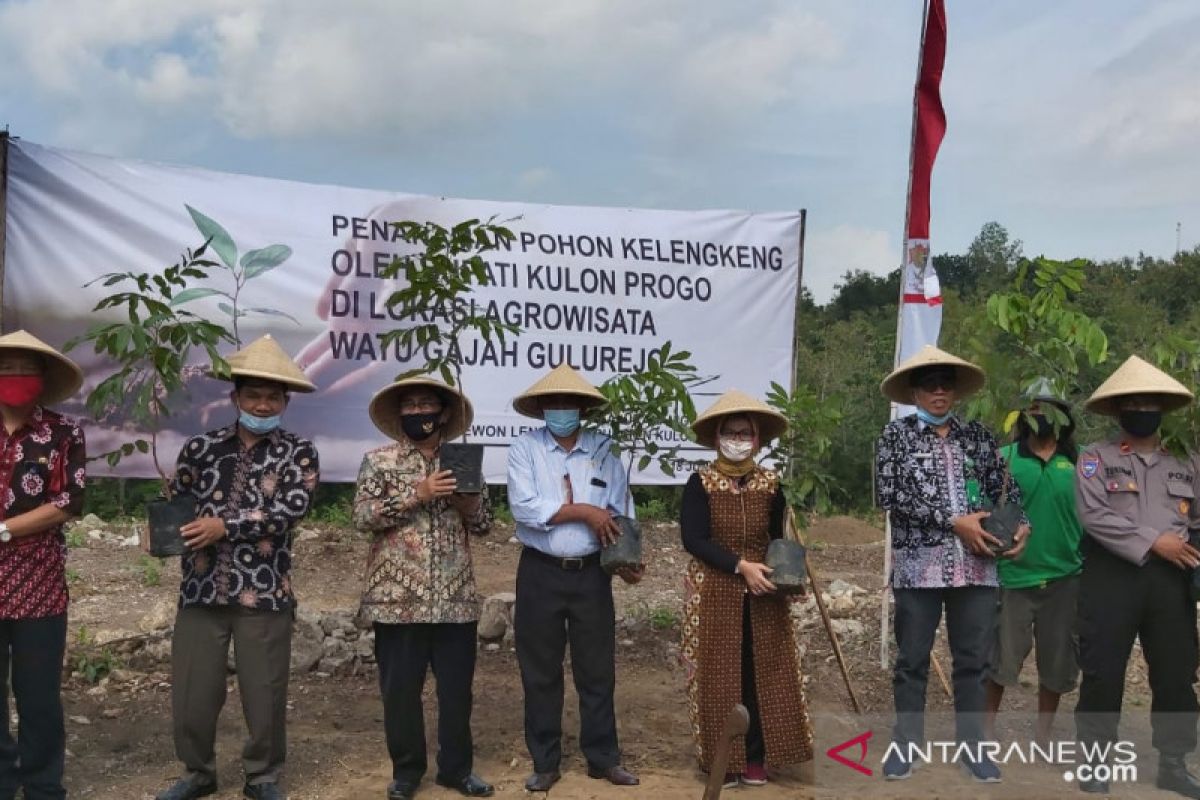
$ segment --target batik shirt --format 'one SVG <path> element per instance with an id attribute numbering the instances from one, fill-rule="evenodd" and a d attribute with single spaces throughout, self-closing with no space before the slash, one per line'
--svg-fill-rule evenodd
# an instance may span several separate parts
<path id="1" fill-rule="evenodd" d="M 366 620 L 388 624 L 427 623 L 465 623 L 478 620 L 479 610 L 468 534 L 485 535 L 491 526 L 492 516 L 485 485 L 477 512 L 465 518 L 442 497 L 425 504 L 418 499 L 415 486 L 440 468 L 436 459 L 428 459 L 409 442 L 399 442 L 368 452 L 361 465 L 352 514 L 357 528 L 372 535 L 360 611 Z"/>
<path id="2" fill-rule="evenodd" d="M 10 435 L 0 424 L 0 507 L 6 520 L 50 503 L 74 516 L 79 515 L 83 507 L 85 480 L 85 445 L 83 431 L 75 421 L 51 411 L 35 407 L 28 422 Z M 68 594 L 65 576 L 66 548 L 62 525 L 0 544 L 0 620 L 32 619 L 59 615 L 67 612 Z"/>
<path id="3" fill-rule="evenodd" d="M 998 504 L 1004 487 L 1005 467 L 992 434 L 979 422 L 962 423 L 952 417 L 948 435 L 943 438 L 914 414 L 888 423 L 877 442 L 877 486 L 879 506 L 891 513 L 893 560 L 891 580 L 893 588 L 930 588 L 998 585 L 995 559 L 973 555 L 953 530 L 953 518 L 982 509 L 980 503 L 968 501 L 968 480 L 978 481 L 980 498 Z M 1008 500 L 1020 504 L 1020 493 L 1015 481 L 1009 481 Z"/>
<path id="4" fill-rule="evenodd" d="M 237 605 L 263 610 L 284 610 L 293 607 L 294 599 L 290 578 L 292 529 L 308 512 L 319 478 L 318 454 L 311 442 L 277 428 L 247 449 L 234 425 L 190 438 L 180 452 L 172 490 L 196 497 L 197 515 L 217 517 L 225 521 L 226 537 L 198 551 L 190 551 L 182 557 L 182 578 L 179 602 L 180 607 Z"/>

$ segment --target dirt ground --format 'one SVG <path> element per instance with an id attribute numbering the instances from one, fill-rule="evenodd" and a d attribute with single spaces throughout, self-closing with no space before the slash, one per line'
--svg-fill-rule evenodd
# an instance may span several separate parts
<path id="1" fill-rule="evenodd" d="M 810 529 L 811 558 L 823 587 L 838 579 L 863 589 L 857 604 L 832 611 L 854 626 L 842 644 L 863 715 L 853 713 L 828 638 L 815 615 L 799 624 L 806 688 L 817 736 L 815 783 L 803 783 L 800 769 L 783 770 L 767 787 L 727 790 L 724 796 L 741 798 L 824 797 L 1053 797 L 1075 792 L 1058 768 L 1042 765 L 1008 768 L 1000 785 L 977 786 L 950 766 L 932 766 L 903 783 L 884 783 L 877 770 L 888 739 L 890 672 L 881 667 L 879 614 L 882 561 L 881 531 L 850 516 L 817 521 Z M 683 570 L 687 562 L 674 525 L 648 525 L 647 536 L 648 576 L 635 587 L 615 581 L 618 615 L 618 724 L 626 765 L 641 776 L 642 786 L 625 790 L 588 778 L 577 746 L 578 716 L 569 680 L 564 725 L 564 779 L 549 793 L 557 799 L 652 797 L 658 800 L 700 799 L 704 789 L 695 765 L 677 646 Z M 149 798 L 178 774 L 171 739 L 169 671 L 164 663 L 138 670 L 123 665 L 100 687 L 77 675 L 68 680 L 68 786 L 72 797 L 130 800 Z M 373 671 L 351 676 L 294 675 L 289 706 L 289 757 L 285 781 L 292 800 L 342 800 L 383 797 L 391 773 L 383 742 L 381 708 Z M 70 552 L 73 599 L 71 615 L 72 665 L 81 653 L 96 653 L 95 643 L 137 634 L 148 618 L 169 616 L 178 576 L 178 566 L 167 561 L 157 584 L 135 548 L 91 539 Z M 481 651 L 476 675 L 473 725 L 477 772 L 497 785 L 497 796 L 521 796 L 531 764 L 523 742 L 521 692 L 515 654 L 506 646 L 497 651 Z M 314 610 L 354 609 L 366 544 L 354 531 L 308 526 L 319 535 L 297 544 L 295 585 L 302 604 Z M 510 541 L 511 530 L 500 527 L 473 547 L 481 595 L 512 590 L 519 547 Z M 241 797 L 240 742 L 244 732 L 233 678 L 217 741 L 222 800 Z M 1011 691 L 1000 733 L 1026 739 L 1037 679 L 1028 663 L 1021 691 Z M 829 747 L 866 731 L 873 732 L 864 764 L 876 773 L 869 778 L 835 762 L 824 753 Z M 1148 708 L 1144 670 L 1137 658 L 1130 671 L 1126 709 Z M 1151 788 L 1153 762 L 1139 750 L 1143 781 L 1118 796 L 1167 796 Z M 931 674 L 928 702 L 933 726 L 952 706 Z M 445 799 L 459 795 L 432 784 L 433 763 L 419 796 Z M 435 729 L 432 698 L 425 703 L 432 758 Z M 1064 739 L 1074 732 L 1068 713 L 1061 714 L 1056 731 Z M 940 641 L 937 656 L 948 672 L 950 657 Z M 1074 695 L 1063 699 L 1064 711 L 1074 708 Z"/>

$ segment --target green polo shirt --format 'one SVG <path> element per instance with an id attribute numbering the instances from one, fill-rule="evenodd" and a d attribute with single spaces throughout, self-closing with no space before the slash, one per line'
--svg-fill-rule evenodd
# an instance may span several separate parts
<path id="1" fill-rule="evenodd" d="M 1062 453 L 1055 453 L 1047 463 L 1024 447 L 1014 443 L 1001 448 L 1001 455 L 1009 464 L 1012 475 L 1020 489 L 1024 509 L 1033 530 L 1022 556 L 1015 560 L 997 558 L 1000 583 L 1004 588 L 1025 588 L 1041 586 L 1048 582 L 1077 574 L 1081 571 L 1082 563 L 1079 546 L 1083 531 L 1075 509 L 1075 464 Z"/>

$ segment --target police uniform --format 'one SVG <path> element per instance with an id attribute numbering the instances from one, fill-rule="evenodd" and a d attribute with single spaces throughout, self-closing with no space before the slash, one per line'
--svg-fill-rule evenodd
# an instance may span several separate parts
<path id="1" fill-rule="evenodd" d="M 1160 787 L 1182 791 L 1178 785 L 1163 786 L 1163 764 L 1177 764 L 1196 747 L 1197 699 L 1193 688 L 1200 652 L 1197 641 L 1196 606 L 1190 594 L 1190 572 L 1152 553 L 1152 545 L 1165 532 L 1187 540 L 1189 530 L 1200 530 L 1200 510 L 1195 502 L 1200 490 L 1200 461 L 1194 457 L 1184 461 L 1161 448 L 1137 453 L 1123 436 L 1085 449 L 1077 462 L 1076 495 L 1078 516 L 1086 533 L 1081 546 L 1084 556 L 1078 607 L 1081 683 L 1075 714 L 1079 741 L 1102 744 L 1116 741 L 1127 665 L 1135 638 L 1139 638 L 1148 667 L 1152 701 L 1153 746 L 1160 752 Z M 1169 397 L 1153 384 L 1101 394 L 1108 382 L 1087 402 L 1090 410 L 1115 415 L 1120 397 L 1157 394 L 1166 411 L 1188 402 L 1191 392 L 1137 358 L 1136 370 L 1144 380 L 1152 369 L 1184 393 Z"/>

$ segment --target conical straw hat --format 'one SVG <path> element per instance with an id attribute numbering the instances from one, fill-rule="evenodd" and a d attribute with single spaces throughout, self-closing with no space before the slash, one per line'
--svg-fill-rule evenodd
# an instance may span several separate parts
<path id="1" fill-rule="evenodd" d="M 783 414 L 758 399 L 736 389 L 731 389 L 723 394 L 706 410 L 696 418 L 692 425 L 698 443 L 709 448 L 716 448 L 718 430 L 723 418 L 733 414 L 746 414 L 753 417 L 758 428 L 760 445 L 764 446 L 770 441 L 780 436 L 787 429 L 787 421 Z"/>
<path id="2" fill-rule="evenodd" d="M 585 404 L 585 410 L 597 408 L 608 403 L 603 395 L 568 364 L 562 363 L 513 400 L 513 407 L 519 414 L 540 420 L 544 417 L 538 406 L 539 398 L 549 395 L 572 395 L 581 398 Z"/>
<path id="3" fill-rule="evenodd" d="M 1193 393 L 1171 376 L 1133 354 L 1095 390 L 1084 406 L 1094 413 L 1115 416 L 1118 412 L 1117 404 L 1120 398 L 1132 395 L 1155 395 L 1162 405 L 1162 411 L 1171 411 L 1185 406 L 1193 400 Z"/>
<path id="4" fill-rule="evenodd" d="M 43 379 L 43 389 L 37 403 L 47 406 L 58 403 L 76 394 L 83 384 L 83 373 L 79 366 L 49 345 L 22 329 L 0 337 L 0 349 L 21 350 L 36 353 L 43 357 L 45 368 Z"/>
<path id="5" fill-rule="evenodd" d="M 303 392 L 312 392 L 316 388 L 300 368 L 271 336 L 267 334 L 241 349 L 228 356 L 226 360 L 230 367 L 231 377 L 254 377 L 279 382 L 296 391 Z"/>
<path id="6" fill-rule="evenodd" d="M 441 396 L 450 414 L 440 433 L 441 442 L 457 438 L 468 429 L 473 419 L 473 406 L 459 390 L 431 377 L 419 376 L 397 381 L 385 387 L 375 394 L 369 405 L 369 414 L 376 427 L 387 436 L 398 441 L 406 440 L 400 424 L 400 397 L 406 387 L 429 387 Z"/>
<path id="7" fill-rule="evenodd" d="M 962 399 L 975 393 L 982 388 L 986 380 L 985 374 L 980 367 L 931 345 L 925 345 L 920 351 L 899 365 L 881 382 L 881 391 L 889 400 L 901 404 L 913 404 L 912 389 L 909 384 L 909 377 L 912 372 L 922 368 L 934 366 L 953 367 L 956 375 L 956 398 Z"/>

